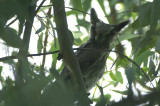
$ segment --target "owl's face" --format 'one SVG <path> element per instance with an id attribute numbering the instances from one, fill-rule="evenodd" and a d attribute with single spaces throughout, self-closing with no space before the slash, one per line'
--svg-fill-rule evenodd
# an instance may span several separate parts
<path id="1" fill-rule="evenodd" d="M 91 32 L 90 30 L 91 34 L 91 38 L 93 41 L 93 42 L 102 46 L 104 45 L 111 46 L 117 38 L 118 36 L 118 32 L 128 24 L 129 22 L 128 20 L 115 25 L 113 25 L 107 24 L 98 19 L 98 18 L 94 9 L 91 9 Z"/>

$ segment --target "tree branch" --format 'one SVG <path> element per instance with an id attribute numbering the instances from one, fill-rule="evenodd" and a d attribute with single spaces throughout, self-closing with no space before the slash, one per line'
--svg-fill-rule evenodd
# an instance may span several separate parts
<path id="1" fill-rule="evenodd" d="M 59 50 L 56 51 L 44 53 L 34 54 L 28 54 L 27 57 L 38 56 L 46 55 L 50 54 L 59 53 L 61 51 Z M 13 59 L 19 59 L 19 56 L 17 55 L 13 56 L 9 56 L 0 58 L 0 62 L 3 61 L 5 61 Z"/>
<path id="2" fill-rule="evenodd" d="M 46 0 L 43 0 L 40 4 L 35 12 L 35 14 L 37 14 L 39 10 L 42 6 L 43 4 Z"/>
<path id="3" fill-rule="evenodd" d="M 84 82 L 82 76 L 82 75 L 79 64 L 75 55 L 72 49 L 72 40 L 69 34 L 70 34 L 68 28 L 66 17 L 64 2 L 64 0 L 52 0 L 53 4 L 54 15 L 57 31 L 59 43 L 61 55 L 63 56 L 63 60 L 65 64 L 69 70 L 71 77 L 76 86 L 77 86 L 78 84 L 77 91 L 81 91 L 76 93 L 78 93 L 78 96 L 81 92 L 81 95 L 84 97 L 80 97 L 80 99 L 79 103 L 82 103 L 87 106 L 89 105 L 88 98 L 87 100 L 87 95 L 85 91 L 85 87 Z"/>
<path id="4" fill-rule="evenodd" d="M 15 19 L 5 26 L 5 28 L 8 27 L 15 22 L 18 18 L 16 17 Z"/>
<path id="5" fill-rule="evenodd" d="M 118 52 L 120 51 L 108 50 L 99 50 L 87 48 L 73 48 L 73 50 L 86 50 L 96 52 L 114 52 L 125 58 L 132 63 L 137 67 L 138 67 L 138 70 L 139 68 L 146 77 L 151 84 L 154 89 L 155 89 L 155 88 L 150 79 L 142 68 L 135 62 L 131 59 L 126 56 L 122 53 Z M 32 54 L 27 55 L 27 57 L 38 56 L 52 54 L 56 53 L 60 53 L 60 50 L 55 51 L 46 53 Z M 6 57 L 0 58 L 0 61 L 4 61 L 12 59 L 18 59 L 18 56 L 8 56 Z M 150 89 L 151 91 L 151 88 Z"/>
<path id="6" fill-rule="evenodd" d="M 48 38 L 49 34 L 48 36 L 49 28 L 49 20 L 47 18 L 46 27 L 45 36 L 44 40 L 43 53 L 47 52 L 46 51 L 47 44 Z M 41 68 L 41 72 L 43 76 L 44 74 L 44 68 L 46 59 L 46 55 L 43 55 L 42 63 Z M 51 14 L 51 7 L 50 7 L 47 14 L 48 14 L 48 16 L 52 15 Z M 50 18 L 51 17 L 49 17 L 49 18 Z"/>
<path id="7" fill-rule="evenodd" d="M 35 14 L 36 2 L 33 6 L 29 6 L 28 8 L 29 16 L 29 20 L 27 20 L 25 24 L 25 28 L 23 38 L 22 45 L 21 45 L 18 57 L 19 57 L 18 60 L 18 68 L 16 83 L 18 86 L 22 86 L 21 85 L 24 81 L 24 77 L 28 75 L 26 74 L 29 70 L 28 60 L 27 57 L 29 45 L 31 33 L 33 22 Z"/>

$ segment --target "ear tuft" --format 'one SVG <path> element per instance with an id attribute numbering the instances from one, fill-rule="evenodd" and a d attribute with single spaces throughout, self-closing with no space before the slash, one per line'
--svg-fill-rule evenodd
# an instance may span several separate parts
<path id="1" fill-rule="evenodd" d="M 126 26 L 129 22 L 129 20 L 128 20 L 121 22 L 116 25 L 115 24 L 115 28 L 118 32 L 119 31 Z"/>
<path id="2" fill-rule="evenodd" d="M 96 21 L 97 23 L 99 20 L 96 13 L 94 8 L 91 8 L 91 24 L 96 25 Z"/>

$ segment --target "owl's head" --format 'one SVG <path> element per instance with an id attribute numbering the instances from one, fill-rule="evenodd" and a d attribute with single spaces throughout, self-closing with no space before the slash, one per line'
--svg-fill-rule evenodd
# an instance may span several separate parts
<path id="1" fill-rule="evenodd" d="M 118 32 L 120 32 L 122 28 L 124 28 L 129 22 L 129 20 L 125 21 L 122 22 L 114 25 L 107 24 L 98 19 L 97 15 L 94 9 L 92 7 L 91 12 L 91 27 L 90 34 L 91 32 L 90 40 L 94 42 L 96 45 L 105 46 L 103 45 L 110 46 L 111 46 L 117 38 L 118 36 Z"/>

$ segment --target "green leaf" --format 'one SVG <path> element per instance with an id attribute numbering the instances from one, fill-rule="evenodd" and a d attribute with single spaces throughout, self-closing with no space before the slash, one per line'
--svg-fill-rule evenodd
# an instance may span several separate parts
<path id="1" fill-rule="evenodd" d="M 138 10 L 139 16 L 137 20 L 132 24 L 133 28 L 138 28 L 146 26 L 150 24 L 151 14 L 151 10 L 152 4 L 153 3 L 149 2 L 137 8 L 140 10 Z"/>
<path id="2" fill-rule="evenodd" d="M 115 78 L 116 76 L 117 81 L 119 81 L 122 85 L 123 83 L 123 79 L 121 73 L 122 72 L 116 71 Z"/>
<path id="3" fill-rule="evenodd" d="M 119 41 L 127 40 L 138 37 L 140 36 L 137 34 L 122 34 L 124 35 L 120 35 L 118 38 Z"/>
<path id="4" fill-rule="evenodd" d="M 145 73 L 149 73 L 147 72 L 150 71 L 149 67 L 142 67 L 142 68 Z"/>
<path id="5" fill-rule="evenodd" d="M 3 66 L 0 66 L 0 77 L 1 75 L 1 71 L 2 73 Z"/>
<path id="6" fill-rule="evenodd" d="M 113 62 L 116 60 L 114 59 L 113 59 L 110 55 L 107 59 L 111 60 Z"/>
<path id="7" fill-rule="evenodd" d="M 119 41 L 128 40 L 130 39 L 139 37 L 139 35 L 137 34 L 123 34 L 119 36 L 118 39 Z M 117 40 L 112 47 L 110 48 L 112 48 L 119 44 L 119 42 Z"/>
<path id="8" fill-rule="evenodd" d="M 74 40 L 74 38 L 72 33 L 68 28 L 68 31 L 70 39 L 70 45 L 73 46 Z"/>
<path id="9" fill-rule="evenodd" d="M 153 58 L 151 56 L 149 63 L 150 72 L 149 73 L 150 76 L 155 75 L 156 77 L 155 63 L 154 65 Z"/>
<path id="10" fill-rule="evenodd" d="M 45 25 L 43 21 L 41 20 L 43 19 L 38 18 L 39 22 L 40 20 L 41 26 L 35 33 L 36 34 L 40 33 L 41 32 L 45 29 Z"/>
<path id="11" fill-rule="evenodd" d="M 0 38 L 3 39 L 8 46 L 11 46 L 16 48 L 20 48 L 21 44 L 22 44 L 22 40 L 21 39 L 19 35 L 18 37 L 17 31 L 15 29 L 8 27 L 7 27 L 3 30 L 5 31 L 0 33 Z"/>
<path id="12" fill-rule="evenodd" d="M 53 43 L 50 49 L 50 52 L 52 52 L 56 50 L 59 50 L 58 39 L 56 37 L 56 42 L 53 42 L 54 44 Z M 52 54 L 52 67 L 55 67 L 56 69 L 57 59 L 58 54 L 56 53 L 57 54 Z M 56 45 L 58 46 L 53 46 Z M 56 43 L 56 44 L 55 45 L 55 43 Z"/>
<path id="13" fill-rule="evenodd" d="M 128 93 L 128 91 L 123 91 L 115 90 L 111 90 L 113 91 L 120 94 L 125 95 L 129 94 Z"/>
<path id="14" fill-rule="evenodd" d="M 151 11 L 152 3 L 150 2 L 147 3 L 139 7 L 137 7 L 138 9 L 139 16 L 137 20 L 132 24 L 133 28 L 138 28 L 146 26 L 150 24 L 151 20 L 150 21 L 151 17 Z"/>
<path id="15" fill-rule="evenodd" d="M 80 38 L 78 39 L 74 39 L 74 45 L 79 46 L 82 44 L 82 40 Z"/>
<path id="16" fill-rule="evenodd" d="M 111 95 L 110 94 L 106 94 L 105 96 L 104 94 L 104 98 L 105 98 L 107 103 L 110 101 L 111 97 Z"/>
<path id="17" fill-rule="evenodd" d="M 112 80 L 117 81 L 117 80 L 113 72 L 111 71 L 110 70 L 110 74 L 109 74 Z"/>
<path id="18" fill-rule="evenodd" d="M 102 88 L 105 88 L 111 85 L 113 85 L 115 88 L 117 86 L 119 82 L 117 81 L 109 81 L 109 84 L 106 85 Z"/>
<path id="19" fill-rule="evenodd" d="M 146 51 L 146 52 L 141 53 L 138 57 L 133 60 L 140 66 L 142 63 L 142 62 L 147 61 L 149 56 L 153 55 L 155 52 L 150 51 Z"/>
<path id="20" fill-rule="evenodd" d="M 4 78 L 2 75 L 2 72 L 3 66 L 0 66 L 0 81 L 2 85 L 3 88 L 4 85 L 4 81 L 5 83 Z"/>
<path id="21" fill-rule="evenodd" d="M 90 36 L 87 36 L 83 38 L 82 43 L 84 43 L 88 41 L 89 37 Z"/>
<path id="22" fill-rule="evenodd" d="M 78 26 L 84 27 L 88 32 L 90 28 L 90 22 L 89 22 L 84 19 L 78 19 L 78 21 L 77 19 L 78 25 L 75 26 L 80 27 Z M 78 29 L 79 29 L 79 28 L 78 27 Z"/>
<path id="23" fill-rule="evenodd" d="M 151 17 L 150 30 L 153 31 L 155 30 L 157 26 L 158 20 L 160 17 L 159 11 L 160 9 L 160 1 L 158 0 L 154 0 L 152 5 L 151 12 Z"/>
<path id="24" fill-rule="evenodd" d="M 84 34 L 80 31 L 72 31 L 73 35 L 75 39 L 78 39 Z"/>
<path id="25" fill-rule="evenodd" d="M 160 36 L 159 36 L 157 41 L 156 42 L 155 50 L 160 54 Z"/>
<path id="26" fill-rule="evenodd" d="M 82 4 L 81 0 L 71 0 L 70 3 L 73 7 L 74 8 L 80 10 L 84 10 L 82 8 Z M 77 13 L 79 13 L 78 10 Z"/>
<path id="27" fill-rule="evenodd" d="M 145 33 L 147 34 L 143 36 L 139 38 L 139 37 L 134 41 L 134 45 L 135 45 L 133 52 L 135 56 L 137 55 L 141 55 L 140 54 L 146 51 L 150 51 L 150 49 L 155 47 L 157 37 L 156 39 L 156 35 L 155 37 L 154 34 L 149 30 Z"/>
<path id="28" fill-rule="evenodd" d="M 119 82 L 118 81 L 114 81 L 113 86 L 116 87 L 117 86 Z"/>
<path id="29" fill-rule="evenodd" d="M 97 102 L 95 106 L 103 106 L 110 101 L 111 97 L 111 95 L 110 94 L 106 94 L 106 96 L 105 94 L 103 99 L 101 96 L 98 98 L 93 100 Z"/>
<path id="30" fill-rule="evenodd" d="M 72 31 L 74 38 L 74 45 L 79 46 L 82 44 L 82 41 L 80 37 L 84 34 L 80 31 Z"/>
<path id="31" fill-rule="evenodd" d="M 39 53 L 41 53 L 43 46 L 43 42 L 42 44 L 43 40 L 43 33 L 40 34 L 37 44 L 38 42 L 37 47 L 38 54 Z"/>
<path id="32" fill-rule="evenodd" d="M 128 67 L 125 69 L 125 73 L 129 84 L 131 84 L 135 79 L 135 75 L 134 68 L 132 67 Z"/>
<path id="33" fill-rule="evenodd" d="M 22 2 L 17 0 L 15 1 L 10 0 L 8 1 L 2 1 L 0 4 L 0 18 L 1 16 L 3 20 L 1 20 L 0 19 L 0 23 L 2 22 L 2 25 L 4 23 L 5 23 L 10 19 L 16 15 L 20 22 L 21 23 L 23 23 L 25 19 L 28 19 L 28 6 L 27 6 L 30 1 L 29 0 L 26 2 Z M 3 22 L 2 21 L 5 21 Z"/>
<path id="34" fill-rule="evenodd" d="M 106 16 L 107 16 L 104 5 L 104 0 L 97 0 L 99 4 L 105 15 Z"/>
<path id="35" fill-rule="evenodd" d="M 66 14 L 68 16 L 72 15 L 77 14 L 77 11 L 75 10 L 70 10 L 72 11 L 67 11 Z"/>
<path id="36" fill-rule="evenodd" d="M 83 4 L 84 11 L 87 12 L 91 7 L 91 1 L 93 0 L 83 0 L 82 4 Z"/>
<path id="37" fill-rule="evenodd" d="M 154 74 L 156 77 L 159 72 L 160 68 L 160 63 L 156 66 L 159 68 L 157 68 L 155 73 Z"/>

